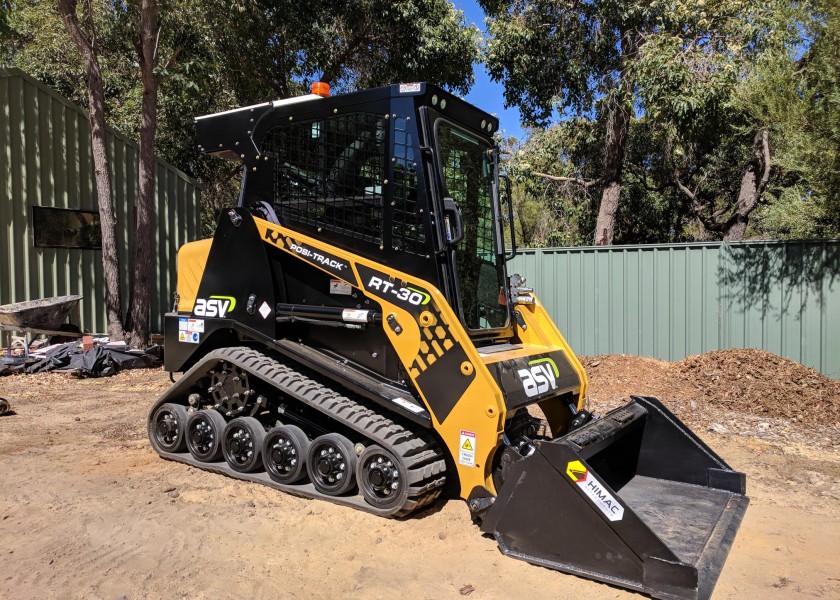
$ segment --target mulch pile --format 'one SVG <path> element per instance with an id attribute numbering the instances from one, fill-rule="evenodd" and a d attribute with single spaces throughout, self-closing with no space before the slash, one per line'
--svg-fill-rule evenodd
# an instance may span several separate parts
<path id="1" fill-rule="evenodd" d="M 590 380 L 590 404 L 599 410 L 606 410 L 628 401 L 630 395 L 650 395 L 658 397 L 677 410 L 678 415 L 689 417 L 701 411 L 729 411 L 766 418 L 774 418 L 821 426 L 840 426 L 840 383 L 796 362 L 764 351 L 751 349 L 733 349 L 703 353 L 674 363 L 648 358 L 624 355 L 581 357 Z"/>
<path id="2" fill-rule="evenodd" d="M 729 409 L 759 415 L 800 420 L 809 423 L 828 425 L 840 422 L 840 381 L 831 379 L 794 361 L 761 350 L 743 349 L 721 350 L 688 357 L 675 365 L 676 375 L 693 386 L 704 401 Z"/>

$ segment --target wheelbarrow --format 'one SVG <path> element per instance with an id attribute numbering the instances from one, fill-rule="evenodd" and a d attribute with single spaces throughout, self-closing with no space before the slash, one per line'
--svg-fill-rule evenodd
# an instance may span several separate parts
<path id="1" fill-rule="evenodd" d="M 72 311 L 83 297 L 79 295 L 60 296 L 26 301 L 4 305 L 0 305 L 0 331 L 10 331 L 66 337 L 82 337 L 82 333 L 77 326 L 64 323 Z M 29 340 L 24 336 L 24 355 L 27 359 L 29 355 Z M 11 342 L 9 348 L 9 357 L 11 357 Z"/>

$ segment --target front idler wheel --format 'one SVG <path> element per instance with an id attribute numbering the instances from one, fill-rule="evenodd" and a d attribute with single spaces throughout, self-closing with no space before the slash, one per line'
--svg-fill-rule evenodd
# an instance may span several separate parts
<path id="1" fill-rule="evenodd" d="M 192 413 L 188 418 L 186 431 L 187 447 L 194 458 L 202 462 L 214 462 L 222 458 L 222 438 L 226 423 L 224 417 L 214 409 L 205 409 Z"/>
<path id="2" fill-rule="evenodd" d="M 306 468 L 310 479 L 318 491 L 328 495 L 336 496 L 345 493 L 353 488 L 355 481 L 355 470 L 357 459 L 352 442 L 340 434 L 330 433 L 316 438 L 312 443 L 308 452 Z"/>
<path id="3" fill-rule="evenodd" d="M 265 435 L 265 431 L 261 423 L 253 417 L 239 417 L 230 421 L 224 429 L 222 445 L 224 457 L 230 467 L 237 472 L 244 473 L 251 472 L 262 466 L 261 454 Z"/>
<path id="4" fill-rule="evenodd" d="M 306 475 L 306 461 L 311 443 L 301 429 L 293 425 L 284 425 L 273 428 L 266 436 L 263 444 L 262 459 L 266 471 L 273 480 L 279 483 L 288 484 L 295 483 Z"/>
<path id="5" fill-rule="evenodd" d="M 407 471 L 403 463 L 391 453 L 379 446 L 373 445 L 365 448 L 359 457 L 356 472 L 356 478 L 360 489 L 366 501 L 377 508 L 386 509 L 402 506 L 408 498 L 409 484 Z"/>
<path id="6" fill-rule="evenodd" d="M 186 438 L 185 433 L 189 414 L 184 406 L 172 403 L 166 403 L 157 408 L 149 422 L 148 431 L 151 443 L 157 452 L 173 453 L 183 451 L 186 446 Z"/>

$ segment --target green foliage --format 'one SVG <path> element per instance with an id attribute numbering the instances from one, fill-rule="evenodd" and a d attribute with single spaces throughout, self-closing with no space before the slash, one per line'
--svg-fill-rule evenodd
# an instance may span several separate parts
<path id="1" fill-rule="evenodd" d="M 160 19 L 158 128 L 156 142 L 158 155 L 208 185 L 201 197 L 207 206 L 206 222 L 215 224 L 213 212 L 236 201 L 239 171 L 223 161 L 202 156 L 196 151 L 192 122 L 194 116 L 307 92 L 312 81 L 327 80 L 337 92 L 401 81 L 427 80 L 464 93 L 472 86 L 472 65 L 478 57 L 479 30 L 465 25 L 463 14 L 445 0 L 356 0 L 349 2 L 286 0 L 169 0 L 161 4 Z M 8 23 L 9 35 L 2 38 L 0 56 L 4 64 L 21 68 L 83 107 L 87 104 L 82 63 L 64 29 L 53 2 L 34 0 L 7 0 L 0 4 L 0 30 Z M 141 87 L 136 60 L 136 3 L 117 0 L 90 0 L 104 80 L 108 123 L 134 140 L 139 136 Z"/>
<path id="2" fill-rule="evenodd" d="M 519 146 L 509 139 L 504 145 L 507 149 L 506 167 L 515 184 L 514 200 L 517 216 L 517 241 L 522 247 L 590 245 L 598 210 L 597 185 L 584 185 L 596 181 L 603 161 L 603 147 L 600 143 L 604 124 L 577 117 L 543 130 L 532 130 L 527 140 Z M 629 169 L 625 174 L 616 224 L 615 243 L 646 243 L 683 241 L 694 237 L 683 227 L 691 218 L 686 206 L 669 182 L 669 174 L 663 170 L 661 130 L 643 118 L 631 121 L 626 158 Z M 564 181 L 552 180 L 537 173 L 569 178 Z"/>
<path id="3" fill-rule="evenodd" d="M 511 161 L 511 171 L 516 174 L 526 222 L 540 223 L 538 240 L 561 239 L 568 243 L 587 243 L 601 181 L 607 171 L 608 121 L 619 107 L 631 104 L 633 114 L 623 155 L 622 185 L 614 239 L 615 243 L 720 238 L 728 231 L 747 171 L 761 172 L 764 164 L 756 158 L 756 132 L 769 131 L 771 158 L 770 183 L 759 191 L 759 203 L 746 235 L 765 237 L 830 236 L 840 233 L 840 96 L 838 89 L 840 34 L 838 0 L 748 2 L 744 0 L 653 0 L 649 2 L 564 4 L 543 0 L 484 0 L 491 38 L 485 48 L 492 76 L 504 83 L 507 103 L 521 107 L 526 120 L 545 125 L 560 116 L 567 119 L 531 136 Z M 588 185 L 536 176 L 536 172 L 586 181 Z"/>
<path id="4" fill-rule="evenodd" d="M 511 139 L 502 140 L 506 169 L 514 184 L 513 194 L 517 242 L 522 247 L 582 245 L 588 242 L 594 229 L 594 218 L 598 204 L 582 184 L 571 180 L 583 180 L 597 169 L 599 160 L 597 140 L 585 119 L 572 119 L 546 130 L 532 129 L 523 144 Z M 536 173 L 552 174 L 569 180 L 559 181 L 544 177 Z"/>
<path id="5" fill-rule="evenodd" d="M 486 47 L 486 59 L 493 77 L 504 82 L 506 102 L 520 107 L 527 121 L 545 124 L 557 112 L 590 115 L 601 113 L 623 77 L 633 83 L 634 106 L 653 119 L 673 121 L 680 127 L 689 125 L 697 114 L 719 106 L 733 85 L 742 60 L 757 49 L 765 33 L 766 10 L 747 0 L 659 0 L 622 3 L 605 0 L 583 3 L 560 3 L 549 0 L 483 0 L 491 36 Z"/>
<path id="6" fill-rule="evenodd" d="M 770 191 L 772 202 L 761 210 L 757 218 L 759 229 L 775 237 L 830 237 L 840 235 L 840 68 L 838 50 L 840 46 L 840 1 L 826 0 L 816 3 L 796 21 L 811 44 L 803 55 L 795 59 L 790 52 L 781 51 L 761 57 L 739 89 L 733 103 L 753 120 L 769 128 L 774 134 L 775 161 L 779 168 L 779 174 Z"/>

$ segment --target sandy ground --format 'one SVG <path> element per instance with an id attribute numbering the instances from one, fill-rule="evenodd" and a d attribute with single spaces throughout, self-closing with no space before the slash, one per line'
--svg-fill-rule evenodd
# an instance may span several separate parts
<path id="1" fill-rule="evenodd" d="M 462 501 L 441 502 L 420 516 L 401 521 L 384 519 L 324 502 L 310 501 L 159 459 L 145 439 L 146 412 L 156 396 L 170 384 L 162 371 L 135 371 L 100 380 L 77 380 L 58 373 L 0 378 L 0 395 L 9 399 L 16 414 L 0 417 L 0 598 L 200 598 L 448 598 L 493 599 L 522 598 L 639 598 L 643 596 L 502 557 L 493 539 L 482 537 Z M 729 433 L 719 434 L 702 427 L 696 431 L 733 466 L 747 473 L 751 504 L 719 581 L 713 598 L 840 598 L 840 452 L 834 444 L 812 445 L 758 437 L 733 428 L 730 414 Z M 598 376 L 593 378 L 592 393 L 598 395 Z M 600 371 L 609 380 L 608 364 Z"/>

